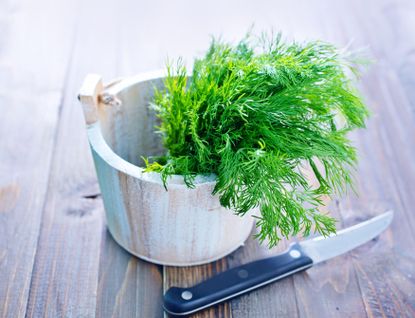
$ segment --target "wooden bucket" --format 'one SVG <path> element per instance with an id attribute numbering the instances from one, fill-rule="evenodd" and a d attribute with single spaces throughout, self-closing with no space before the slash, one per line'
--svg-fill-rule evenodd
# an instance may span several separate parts
<path id="1" fill-rule="evenodd" d="M 207 263 L 223 257 L 243 245 L 252 230 L 254 218 L 248 215 L 240 217 L 220 205 L 218 197 L 211 194 L 215 183 L 214 175 L 208 177 L 198 176 L 195 181 L 196 189 L 189 189 L 181 176 L 174 176 L 168 180 L 168 192 L 163 185 L 158 173 L 143 173 L 143 163 L 140 156 L 161 155 L 163 151 L 160 135 L 154 132 L 157 119 L 153 110 L 149 107 L 155 87 L 163 88 L 163 73 L 158 71 L 116 81 L 104 87 L 100 75 L 87 75 L 79 95 L 84 111 L 89 141 L 91 147 L 106 213 L 107 226 L 114 239 L 124 248 L 132 254 L 151 262 L 165 265 L 184 266 Z"/>

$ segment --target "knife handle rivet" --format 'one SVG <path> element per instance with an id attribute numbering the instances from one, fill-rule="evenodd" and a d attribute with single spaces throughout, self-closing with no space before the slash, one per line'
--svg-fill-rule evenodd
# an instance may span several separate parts
<path id="1" fill-rule="evenodd" d="M 193 295 L 191 292 L 186 290 L 187 291 L 183 291 L 181 294 L 182 299 L 187 300 L 188 300 L 192 299 Z"/>
<path id="2" fill-rule="evenodd" d="M 302 255 L 301 254 L 298 250 L 291 250 L 289 253 L 290 256 L 294 258 L 298 258 Z"/>
<path id="3" fill-rule="evenodd" d="M 237 273 L 240 278 L 244 279 L 248 277 L 248 271 L 244 269 L 242 269 L 237 272 Z"/>

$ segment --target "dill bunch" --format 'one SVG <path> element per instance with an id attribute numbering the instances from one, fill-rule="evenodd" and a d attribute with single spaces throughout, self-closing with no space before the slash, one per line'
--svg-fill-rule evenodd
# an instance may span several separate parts
<path id="1" fill-rule="evenodd" d="M 312 228 L 323 236 L 335 232 L 335 219 L 318 211 L 323 196 L 343 192 L 352 182 L 350 171 L 356 162 L 356 152 L 346 135 L 351 129 L 363 127 L 368 111 L 352 84 L 349 73 L 358 74 L 357 64 L 330 44 L 321 42 L 297 43 L 284 43 L 280 34 L 276 36 L 246 37 L 235 45 L 214 39 L 204 57 L 196 60 L 190 77 L 181 59 L 174 68 L 169 64 L 164 89 L 155 92 L 154 106 L 162 122 L 157 129 L 162 133 L 164 145 L 168 152 L 162 157 L 146 159 L 146 171 L 160 172 L 166 188 L 168 177 L 173 174 L 183 175 L 187 185 L 192 188 L 196 174 L 216 174 L 217 180 L 213 193 L 219 195 L 221 205 L 243 215 L 251 209 L 259 207 L 260 214 L 256 222 L 259 232 L 257 236 L 261 242 L 267 239 L 271 248 L 282 238 L 297 234 L 309 235 Z M 319 187 L 312 187 L 300 169 L 305 163 L 309 165 L 319 183 Z M 340 117 L 342 125 L 337 124 Z"/>

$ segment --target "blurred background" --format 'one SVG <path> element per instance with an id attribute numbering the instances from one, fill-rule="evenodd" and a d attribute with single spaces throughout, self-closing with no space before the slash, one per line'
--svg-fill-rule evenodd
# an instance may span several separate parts
<path id="1" fill-rule="evenodd" d="M 274 1 L 231 1 L 33 0 L 0 0 L 0 317 L 162 317 L 161 294 L 171 284 L 186 285 L 230 267 L 271 253 L 250 242 L 244 252 L 240 251 L 221 261 L 191 269 L 177 269 L 153 265 L 139 260 L 120 249 L 106 231 L 102 204 L 86 136 L 82 111 L 76 97 L 85 74 L 100 73 L 105 81 L 165 67 L 166 58 L 182 57 L 189 65 L 208 48 L 211 36 L 219 36 L 228 41 L 238 41 L 253 26 L 254 33 L 271 30 L 282 31 L 285 38 L 299 41 L 319 39 L 353 49 L 365 48 L 375 62 L 362 78 L 359 87 L 373 113 L 367 129 L 352 136 L 361 156 L 358 174 L 359 197 L 336 202 L 335 214 L 341 221 L 339 226 L 349 225 L 388 208 L 395 209 L 395 221 L 390 232 L 371 248 L 379 252 L 378 257 L 362 260 L 349 255 L 330 264 L 341 269 L 335 272 L 326 267 L 266 288 L 205 312 L 199 317 L 313 317 L 414 316 L 414 259 L 413 255 L 415 218 L 412 211 L 415 204 L 412 186 L 415 182 L 415 88 L 415 2 L 410 0 Z M 362 209 L 360 214 L 349 212 L 357 208 Z M 277 250 L 285 249 L 285 242 Z"/>

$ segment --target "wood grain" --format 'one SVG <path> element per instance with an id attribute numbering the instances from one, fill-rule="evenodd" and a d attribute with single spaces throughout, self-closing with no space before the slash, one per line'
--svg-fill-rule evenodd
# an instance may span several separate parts
<path id="1" fill-rule="evenodd" d="M 1 124 L 0 129 L 0 317 L 25 317 L 39 232 L 42 222 L 42 212 L 44 207 L 52 155 L 62 96 L 65 86 L 65 79 L 73 42 L 75 15 L 74 7 L 76 2 L 57 3 L 52 1 L 1 1 L 0 6 L 0 103 Z M 36 10 L 38 6 L 47 7 L 50 15 L 48 24 L 45 19 L 45 12 Z M 51 48 L 49 41 L 61 43 L 53 49 L 54 54 L 52 59 L 48 56 Z M 39 41 L 39 34 L 43 35 L 48 41 Z M 67 38 L 61 38 L 61 33 L 66 33 Z M 26 48 L 31 49 L 31 54 L 27 54 Z M 54 24 L 54 28 L 50 28 L 49 23 Z"/>
<path id="2" fill-rule="evenodd" d="M 161 317 L 163 312 L 162 307 L 162 268 L 139 259 L 124 251 L 113 239 L 107 230 L 105 229 L 101 249 L 99 279 L 96 312 L 96 317 Z"/>
<path id="3" fill-rule="evenodd" d="M 187 287 L 198 283 L 208 278 L 229 268 L 226 257 L 220 260 L 209 264 L 189 267 L 174 267 L 164 266 L 163 277 L 163 292 L 166 292 L 169 287 L 174 286 Z M 231 311 L 229 303 L 224 303 L 203 311 L 191 316 L 203 318 L 224 317 L 230 317 Z M 170 317 L 166 313 L 163 317 Z"/>
<path id="4" fill-rule="evenodd" d="M 146 2 L 124 0 L 80 1 L 23 0 L 0 2 L 0 207 L 0 317 L 162 317 L 162 292 L 172 285 L 189 286 L 228 268 L 279 252 L 289 243 L 284 241 L 275 250 L 268 250 L 251 239 L 245 245 L 224 259 L 206 265 L 186 268 L 160 267 L 137 259 L 121 249 L 106 231 L 102 203 L 88 147 L 81 110 L 75 98 L 84 75 L 93 72 L 102 74 L 105 80 L 121 75 L 131 75 L 163 67 L 166 57 L 183 56 L 187 62 L 204 51 L 212 34 L 233 40 L 240 38 L 253 22 L 256 30 L 274 28 L 297 40 L 320 38 L 344 46 L 351 42 L 351 48 L 366 47 L 375 61 L 361 81 L 361 91 L 373 113 L 367 129 L 351 134 L 361 160 L 356 175 L 358 195 L 350 194 L 334 201 L 330 208 L 339 221 L 338 227 L 348 226 L 392 208 L 395 212 L 395 219 L 391 227 L 378 238 L 346 255 L 329 261 L 309 270 L 200 313 L 197 317 L 415 317 L 415 312 L 415 215 L 412 210 L 415 203 L 412 186 L 415 181 L 415 96 L 414 91 L 415 75 L 415 3 L 409 0 L 269 1 L 190 2 L 183 0 L 168 2 L 159 0 Z"/>
<path id="5" fill-rule="evenodd" d="M 76 98 L 81 80 L 87 71 L 105 67 L 105 76 L 114 76 L 116 65 L 107 61 L 116 61 L 115 52 L 108 47 L 105 51 L 96 45 L 105 37 L 108 41 L 116 39 L 116 31 L 109 27 L 88 27 L 100 25 L 100 15 L 109 15 L 114 6 L 100 7 L 97 0 L 82 6 L 81 12 L 77 11 L 75 44 L 71 54 L 71 61 L 67 78 L 53 156 L 46 204 L 44 210 L 41 229 L 34 268 L 27 313 L 27 317 L 94 317 L 96 311 L 100 250 L 102 241 L 104 222 L 102 202 L 86 137 L 82 111 Z"/>
<path id="6" fill-rule="evenodd" d="M 360 198 L 351 197 L 342 205 L 342 210 L 347 218 L 356 221 L 382 209 L 391 208 L 395 209 L 395 220 L 390 229 L 373 244 L 360 248 L 352 253 L 362 296 L 368 316 L 410 317 L 415 315 L 415 305 L 408 295 L 410 290 L 415 290 L 414 280 L 415 260 L 406 254 L 415 244 L 413 232 L 414 218 L 411 210 L 414 200 L 409 187 L 415 180 L 415 168 L 412 159 L 415 153 L 414 139 L 407 136 L 415 136 L 415 117 L 401 84 L 397 74 L 405 61 L 408 47 L 413 41 L 399 41 L 392 35 L 401 34 L 404 39 L 409 31 L 400 28 L 405 25 L 405 20 L 390 24 L 390 15 L 400 11 L 404 8 L 415 16 L 414 4 L 401 2 L 400 6 L 391 1 L 383 1 L 375 8 L 354 5 L 355 18 L 362 25 L 356 38 L 359 42 L 370 39 L 373 47 L 372 51 L 377 60 L 376 67 L 372 68 L 363 82 L 362 89 L 372 108 L 374 115 L 367 130 L 359 132 L 357 139 L 358 147 L 362 158 L 359 173 L 365 178 L 359 178 Z M 354 23 L 349 23 L 347 30 L 353 32 Z M 386 35 L 378 38 L 379 32 Z M 367 23 L 369 16 L 371 24 Z"/>

